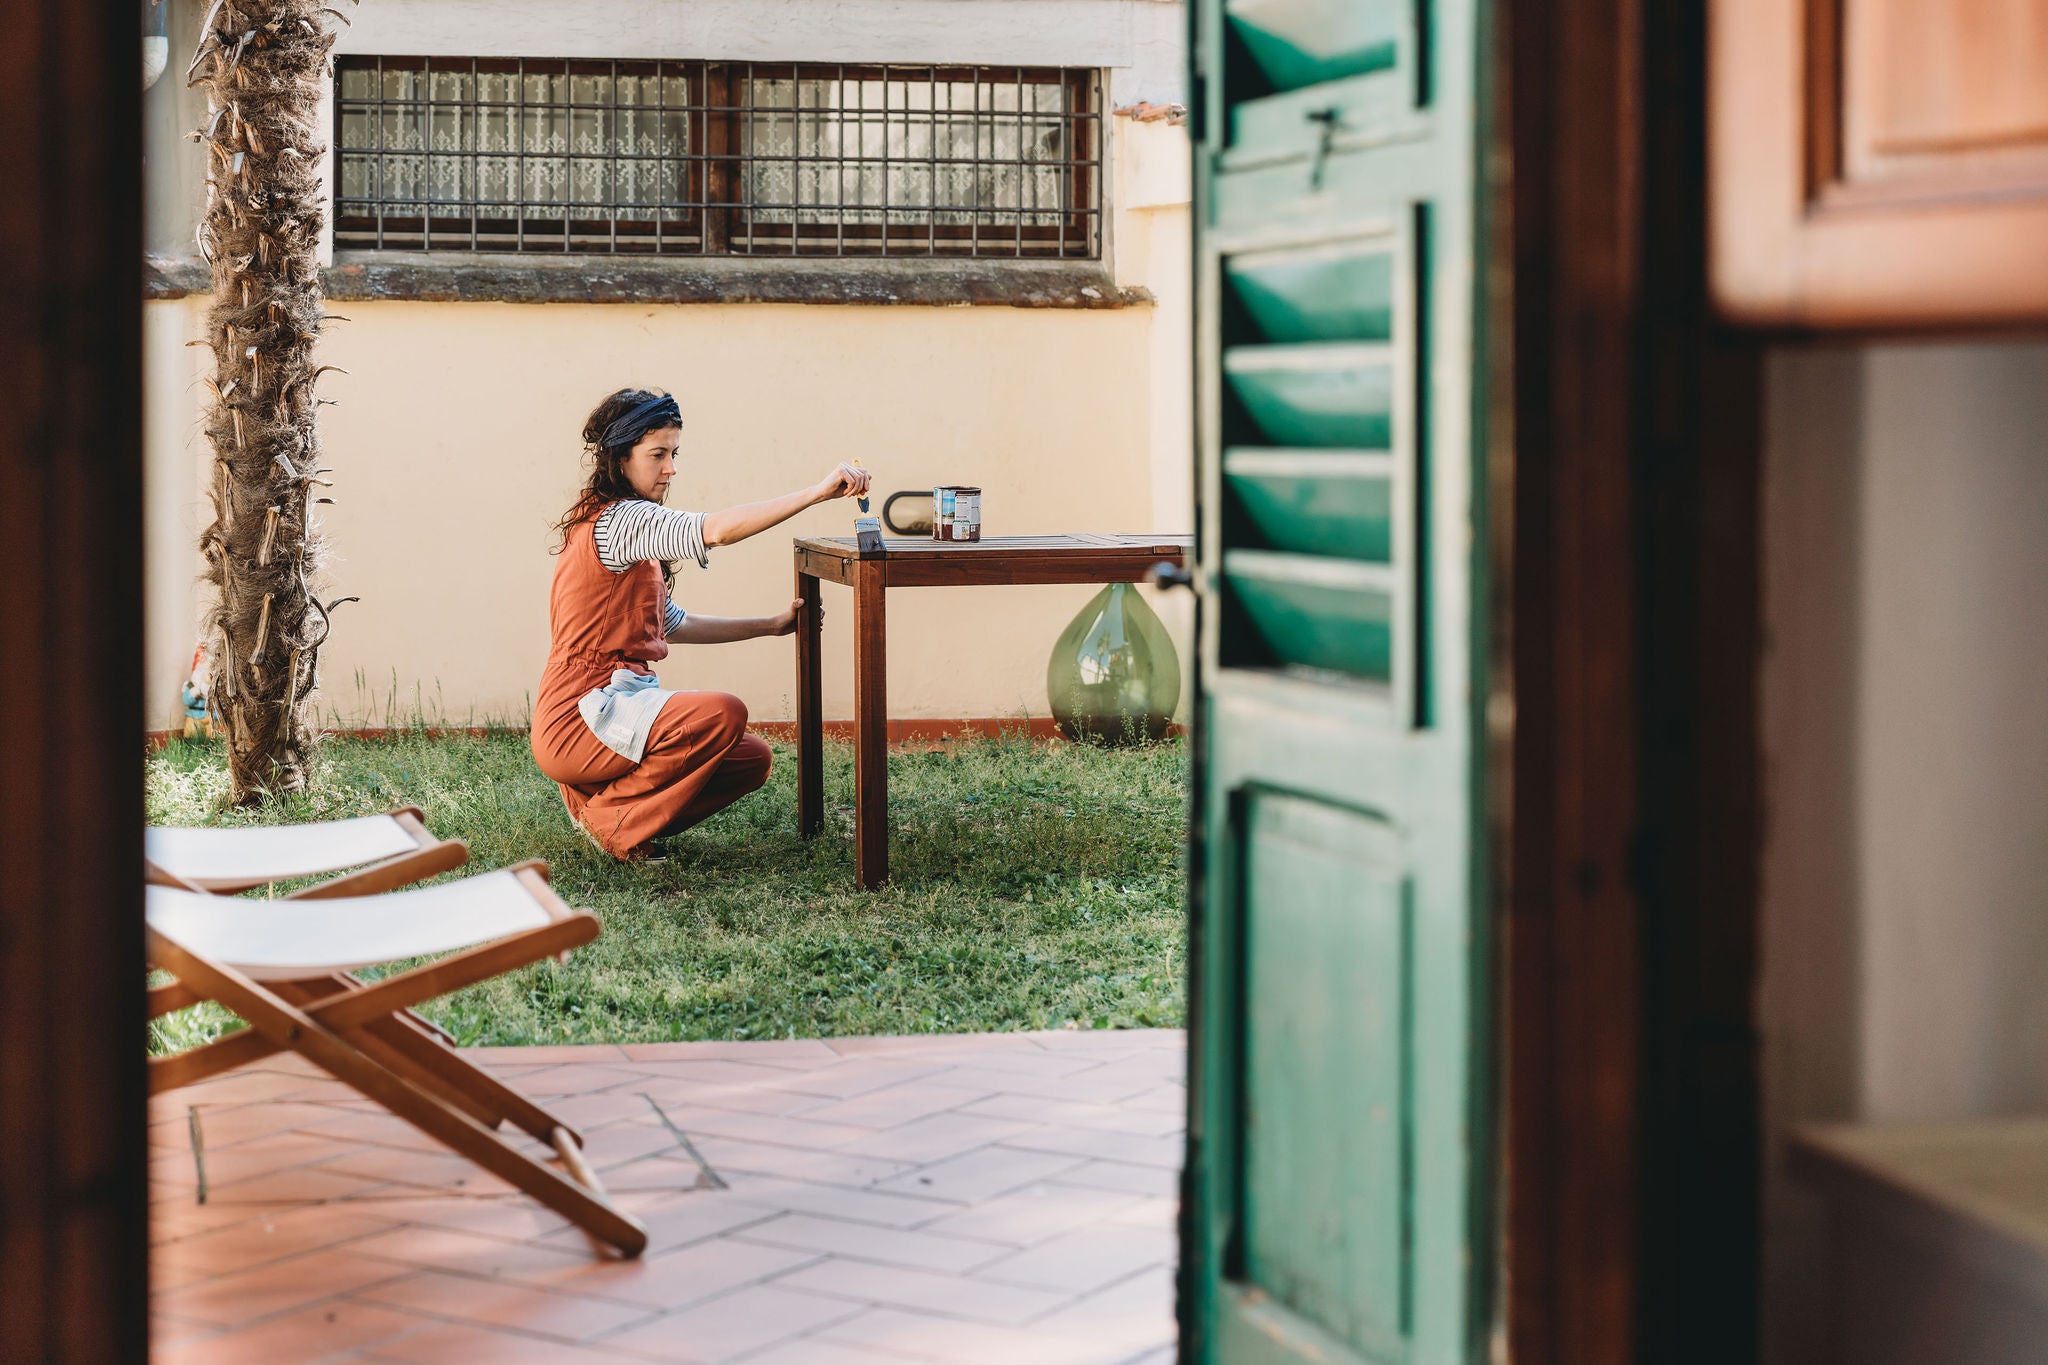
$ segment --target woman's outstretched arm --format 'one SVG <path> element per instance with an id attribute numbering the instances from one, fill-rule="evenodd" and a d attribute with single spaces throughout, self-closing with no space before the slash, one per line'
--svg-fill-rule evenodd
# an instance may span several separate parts
<path id="1" fill-rule="evenodd" d="M 787 610 L 774 616 L 755 618 L 723 618 L 690 613 L 665 637 L 671 642 L 701 644 L 724 643 L 761 637 L 790 634 L 795 628 L 803 605 L 800 598 L 791 602 Z"/>
<path id="2" fill-rule="evenodd" d="M 867 493 L 871 479 L 866 470 L 841 462 L 816 485 L 774 498 L 740 505 L 708 514 L 703 522 L 703 536 L 706 547 L 729 545 L 776 526 L 808 507 L 837 498 L 862 496 Z"/>

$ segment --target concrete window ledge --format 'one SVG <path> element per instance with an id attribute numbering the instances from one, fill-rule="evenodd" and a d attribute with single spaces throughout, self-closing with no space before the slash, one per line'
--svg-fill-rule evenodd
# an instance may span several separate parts
<path id="1" fill-rule="evenodd" d="M 711 303 L 830 304 L 860 306 L 999 306 L 1050 309 L 1118 309 L 1154 303 L 1149 289 L 1119 287 L 1101 262 L 981 259 L 699 259 L 623 260 L 606 256 L 547 261 L 528 256 L 395 253 L 350 253 L 322 271 L 327 298 L 448 302 Z M 177 298 L 210 291 L 210 276 L 203 261 L 152 257 L 145 272 L 146 298 Z"/>
<path id="2" fill-rule="evenodd" d="M 210 271 L 204 262 L 196 259 L 150 255 L 144 261 L 144 298 L 154 300 L 183 298 L 193 294 L 210 293 L 211 285 Z"/>

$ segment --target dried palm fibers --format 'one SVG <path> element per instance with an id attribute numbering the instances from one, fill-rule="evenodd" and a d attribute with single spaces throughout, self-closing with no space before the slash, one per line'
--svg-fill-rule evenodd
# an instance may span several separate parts
<path id="1" fill-rule="evenodd" d="M 197 239 L 212 272 L 213 299 L 205 342 L 214 357 L 206 431 L 215 458 L 209 484 L 216 517 L 200 537 L 214 596 L 204 624 L 213 645 L 208 699 L 230 752 L 230 799 L 239 803 L 305 787 L 314 732 L 309 722 L 320 647 L 328 636 L 334 603 L 318 601 L 320 550 L 313 519 L 327 471 L 319 466 L 316 383 L 324 369 L 313 357 L 324 315 L 317 258 L 323 223 L 319 186 L 323 136 L 316 117 L 338 12 L 303 0 L 216 0 L 207 13 L 188 79 L 208 92 L 207 122 L 195 135 L 207 157 L 208 204 Z"/>

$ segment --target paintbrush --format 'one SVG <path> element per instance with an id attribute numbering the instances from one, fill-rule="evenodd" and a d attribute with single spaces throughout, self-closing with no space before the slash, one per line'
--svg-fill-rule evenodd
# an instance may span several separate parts
<path id="1" fill-rule="evenodd" d="M 880 520 L 876 517 L 864 515 L 856 518 L 854 525 L 858 550 L 863 553 L 881 553 L 885 551 Z M 864 514 L 869 511 L 869 497 L 863 496 L 857 499 L 859 510 Z M 857 468 L 865 468 L 860 460 L 856 458 L 850 462 Z"/>

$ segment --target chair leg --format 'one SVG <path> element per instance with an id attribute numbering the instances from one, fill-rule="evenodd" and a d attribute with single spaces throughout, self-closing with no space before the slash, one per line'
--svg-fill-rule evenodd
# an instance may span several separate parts
<path id="1" fill-rule="evenodd" d="M 435 1037 L 445 1046 L 453 1048 L 457 1045 L 454 1036 L 435 1022 L 414 1010 L 408 1009 L 402 1013 L 405 1018 L 417 1025 L 419 1029 Z"/>
<path id="2" fill-rule="evenodd" d="M 554 1115 L 419 1029 L 412 1029 L 398 1016 L 342 1031 L 343 1036 L 435 1101 L 458 1107 L 479 1121 L 494 1146 L 504 1151 L 504 1139 L 492 1131 L 506 1118 L 554 1148 L 576 1185 L 582 1185 L 599 1207 L 636 1233 L 640 1225 L 616 1213 L 600 1179 L 584 1158 L 583 1138 Z M 532 1170 L 560 1179 L 519 1152 L 511 1152 L 520 1164 L 510 1173 L 495 1171 L 569 1220 L 634 1258 L 645 1244 L 645 1232 L 639 1232 L 639 1247 L 594 1225 L 557 1201 L 560 1192 L 529 1186 L 519 1177 Z M 490 1169 L 479 1153 L 462 1152 Z"/>
<path id="3" fill-rule="evenodd" d="M 266 1038 L 297 1053 L 401 1119 L 533 1197 L 631 1258 L 646 1247 L 646 1229 L 581 1183 L 518 1151 L 499 1135 L 362 1049 L 359 1039 L 340 1034 L 280 994 L 228 967 L 196 956 L 152 929 L 144 931 L 152 958 L 245 1019 Z"/>
<path id="4" fill-rule="evenodd" d="M 429 1067 L 423 1066 L 401 1040 L 419 1038 L 396 1019 L 342 1031 L 342 1036 L 386 1067 L 420 1088 L 442 1098 L 488 1129 L 497 1130 L 506 1116 L 504 1109 L 467 1090 L 447 1085 L 442 1077 Z"/>
<path id="5" fill-rule="evenodd" d="M 440 1026 L 410 1007 L 402 1012 L 403 1017 L 423 1030 L 437 1037 L 446 1045 L 452 1048 L 456 1045 L 453 1036 Z M 372 984 L 350 972 L 336 973 L 335 979 L 348 983 L 352 989 L 362 989 Z"/>
<path id="6" fill-rule="evenodd" d="M 562 1123 L 559 1119 L 459 1056 L 441 1030 L 407 1010 L 343 1031 L 391 1068 L 427 1089 L 451 1088 L 453 1101 L 487 1127 L 495 1128 L 508 1118 L 542 1142 Z M 183 1053 L 151 1060 L 151 1093 L 165 1093 L 284 1050 L 252 1028 Z M 298 1005 L 314 1004 L 366 985 L 347 973 L 332 977 L 274 984 L 280 996 Z"/>
<path id="7" fill-rule="evenodd" d="M 149 988 L 147 995 L 147 1017 L 152 1020 L 203 1002 L 204 998 L 183 982 L 172 981 L 160 986 Z M 416 1011 L 408 1008 L 403 1014 L 422 1029 L 432 1033 L 451 1047 L 455 1045 L 452 1035 Z M 346 983 L 352 989 L 359 989 L 371 984 L 350 973 L 337 973 L 333 980 Z"/>
<path id="8" fill-rule="evenodd" d="M 357 1057 L 383 1072 L 374 1092 L 343 1073 L 315 1056 L 314 1062 L 386 1107 L 388 1111 L 511 1184 L 630 1258 L 638 1256 L 646 1246 L 645 1228 L 612 1206 L 593 1174 L 590 1185 L 555 1170 L 512 1147 L 504 1137 L 396 1071 L 381 1067 L 378 1059 L 358 1053 Z"/>
<path id="9" fill-rule="evenodd" d="M 169 1092 L 285 1050 L 253 1028 L 227 1035 L 208 1044 L 179 1053 L 150 1059 L 148 1064 L 149 1086 L 151 1095 Z"/>
<path id="10" fill-rule="evenodd" d="M 255 1028 L 250 1028 L 225 1035 L 211 1043 L 171 1055 L 151 1059 L 148 1067 L 152 1095 L 188 1086 L 231 1069 L 255 1062 L 287 1050 Z M 352 977 L 340 975 L 275 984 L 280 995 L 298 1005 L 318 1002 L 361 987 Z M 175 982 L 151 992 L 178 990 L 177 1007 L 183 1007 L 204 998 L 185 982 Z"/>
<path id="11" fill-rule="evenodd" d="M 532 1100 L 500 1081 L 431 1036 L 401 1027 L 395 1019 L 386 1026 L 372 1025 L 373 1036 L 441 1084 L 467 1096 L 499 1116 L 489 1123 L 495 1128 L 498 1119 L 507 1119 L 542 1142 L 550 1141 L 554 1130 L 568 1126 Z"/>
<path id="12" fill-rule="evenodd" d="M 498 1135 L 477 1125 L 435 1133 L 411 1113 L 393 1111 L 519 1189 L 630 1258 L 639 1256 L 646 1246 L 647 1235 L 643 1225 L 614 1208 L 600 1186 L 594 1189 L 513 1149 Z"/>

